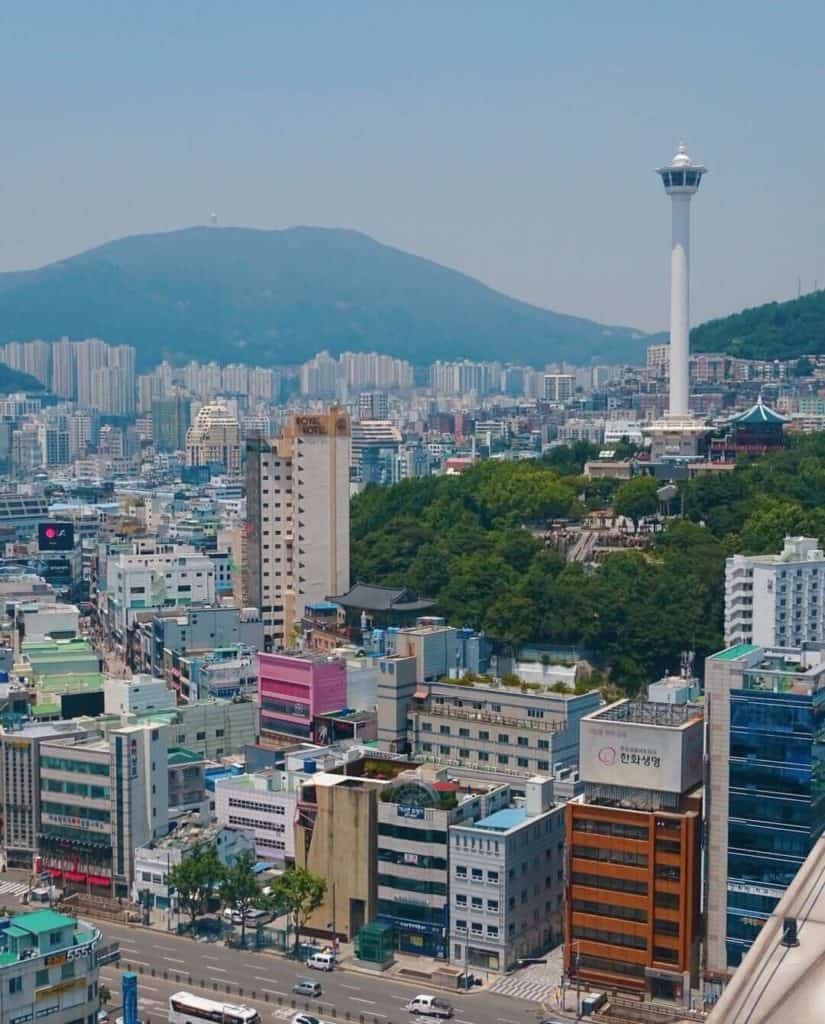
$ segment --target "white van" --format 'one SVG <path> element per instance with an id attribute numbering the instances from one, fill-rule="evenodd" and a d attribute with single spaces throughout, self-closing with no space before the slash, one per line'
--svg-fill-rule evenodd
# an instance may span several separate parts
<path id="1" fill-rule="evenodd" d="M 403 1008 L 414 1014 L 431 1016 L 441 1018 L 448 1018 L 452 1016 L 454 1011 L 451 1004 L 441 998 L 426 994 L 420 994 Z"/>
<path id="2" fill-rule="evenodd" d="M 320 952 L 314 954 L 307 959 L 306 964 L 308 968 L 326 971 L 331 971 L 335 968 L 336 962 L 335 954 L 330 952 Z"/>

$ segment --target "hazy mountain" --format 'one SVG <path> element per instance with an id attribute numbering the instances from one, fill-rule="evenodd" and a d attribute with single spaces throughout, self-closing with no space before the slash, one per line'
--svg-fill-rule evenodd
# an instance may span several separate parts
<path id="1" fill-rule="evenodd" d="M 7 364 L 0 362 L 0 394 L 8 394 L 16 392 L 31 392 L 44 390 L 43 384 L 31 375 L 11 368 Z"/>
<path id="2" fill-rule="evenodd" d="M 237 361 L 267 365 L 301 362 L 318 351 L 375 350 L 425 364 L 440 358 L 501 359 L 540 366 L 555 360 L 620 362 L 641 359 L 647 338 L 627 327 L 608 327 L 516 301 L 459 272 L 381 244 L 356 231 L 302 227 L 279 231 L 226 228 L 194 228 L 168 233 L 127 237 L 37 270 L 0 275 L 0 340 L 96 336 L 110 342 L 135 344 L 142 369 L 163 359 Z"/>

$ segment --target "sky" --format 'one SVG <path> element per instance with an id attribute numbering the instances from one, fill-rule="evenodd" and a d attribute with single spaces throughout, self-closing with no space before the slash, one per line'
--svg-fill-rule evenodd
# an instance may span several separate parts
<path id="1" fill-rule="evenodd" d="M 356 228 L 386 243 L 467 272 L 505 293 L 559 311 L 653 331 L 667 325 L 670 228 L 669 201 L 652 170 L 670 159 L 680 139 L 710 171 L 692 205 L 692 318 L 694 323 L 774 299 L 825 286 L 825 123 L 825 3 L 808 1 L 685 3 L 524 0 L 342 0 L 338 3 L 280 0 L 128 0 L 5 0 L 0 9 L 0 271 L 39 266 L 120 236 L 207 223 L 213 211 L 220 224 L 278 228 L 301 224 Z"/>

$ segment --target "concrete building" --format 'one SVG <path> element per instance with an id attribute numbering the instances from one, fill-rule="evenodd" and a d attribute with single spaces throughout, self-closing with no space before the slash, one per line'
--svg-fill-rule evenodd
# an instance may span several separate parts
<path id="1" fill-rule="evenodd" d="M 565 968 L 569 976 L 593 988 L 621 988 L 689 1003 L 691 989 L 698 980 L 703 754 L 703 713 L 697 706 L 621 700 L 589 715 L 581 722 L 581 754 L 579 775 L 585 791 L 567 804 L 568 886 L 565 921 Z"/>
<path id="2" fill-rule="evenodd" d="M 182 545 L 152 545 L 147 549 L 136 544 L 131 554 L 121 554 L 107 559 L 105 593 L 101 594 L 106 623 L 111 632 L 123 639 L 127 628 L 131 626 L 138 611 L 157 610 L 170 606 L 209 605 L 215 603 L 215 580 L 214 567 L 209 556 Z"/>
<path id="3" fill-rule="evenodd" d="M 575 396 L 576 382 L 575 374 L 548 373 L 543 376 L 543 395 L 544 401 L 556 404 L 566 404 Z"/>
<path id="4" fill-rule="evenodd" d="M 263 623 L 257 609 L 226 607 L 193 607 L 158 613 L 146 627 L 146 648 L 143 652 L 143 664 L 156 676 L 167 674 L 174 656 L 238 647 L 259 650 L 263 648 Z"/>
<path id="5" fill-rule="evenodd" d="M 736 555 L 726 560 L 725 581 L 725 643 L 729 646 L 746 643 L 762 646 L 799 646 L 805 643 L 825 640 L 825 556 L 816 539 L 803 537 L 786 537 L 782 553 L 751 556 Z"/>
<path id="6" fill-rule="evenodd" d="M 346 412 L 334 408 L 322 415 L 291 415 L 280 437 L 273 442 L 257 438 L 247 441 L 247 492 L 246 591 L 249 601 L 261 610 L 265 625 L 265 649 L 270 650 L 289 644 L 294 627 L 300 621 L 305 605 L 324 601 L 328 595 L 343 593 L 349 588 L 349 500 L 350 422 Z"/>
<path id="7" fill-rule="evenodd" d="M 32 871 L 38 849 L 40 747 L 42 742 L 73 736 L 86 736 L 82 726 L 74 722 L 60 722 L 52 724 L 31 725 L 12 733 L 6 732 L 0 733 L 0 766 L 2 773 L 0 792 L 2 799 L 2 846 L 8 866 Z"/>
<path id="8" fill-rule="evenodd" d="M 708 754 L 710 766 L 707 819 L 706 973 L 721 984 L 740 963 L 803 864 L 825 827 L 825 810 L 819 791 L 822 698 L 825 693 L 825 644 L 811 644 L 798 648 L 769 648 L 744 643 L 723 651 L 706 660 L 706 698 L 708 706 Z"/>
<path id="9" fill-rule="evenodd" d="M 259 659 L 258 700 L 260 712 L 259 730 L 262 742 L 268 745 L 287 746 L 299 740 L 315 740 L 314 717 L 324 713 L 339 711 L 347 706 L 347 674 L 345 662 L 337 657 L 307 652 L 299 655 L 261 653 Z"/>
<path id="10" fill-rule="evenodd" d="M 134 877 L 134 850 L 165 833 L 168 827 L 168 743 L 161 730 L 132 725 L 111 729 L 106 739 L 78 741 L 71 737 L 40 742 L 38 849 L 44 868 L 66 888 L 90 889 L 108 895 L 127 897 Z"/>
<path id="11" fill-rule="evenodd" d="M 215 786 L 215 815 L 219 823 L 227 827 L 248 830 L 254 837 L 254 849 L 257 859 L 272 861 L 280 865 L 293 861 L 295 856 L 294 829 L 297 801 L 296 791 L 289 788 L 289 778 L 287 773 L 274 769 L 259 773 L 230 776 L 217 780 Z"/>
<path id="12" fill-rule="evenodd" d="M 55 1024 L 94 1024 L 100 1007 L 99 972 L 96 952 L 102 935 L 96 927 L 50 909 L 43 909 L 13 916 L 0 932 L 0 986 L 2 990 L 2 1024 L 22 1024 L 46 1016 Z"/>
<path id="13" fill-rule="evenodd" d="M 509 799 L 509 788 L 494 784 L 461 785 L 447 778 L 446 770 L 435 771 L 430 767 L 402 771 L 381 793 L 378 809 L 377 866 L 377 921 L 393 925 L 400 951 L 445 959 L 449 958 L 450 908 L 450 827 L 461 823 L 478 821 L 506 804 Z"/>
<path id="14" fill-rule="evenodd" d="M 168 910 L 174 899 L 169 883 L 169 872 L 187 858 L 211 846 L 217 850 L 219 860 L 225 866 L 231 866 L 242 853 L 254 853 L 254 841 L 251 833 L 242 829 L 227 828 L 220 824 L 204 825 L 197 819 L 184 823 L 168 835 L 135 850 L 135 873 L 131 896 L 133 900 L 151 908 Z"/>
<path id="15" fill-rule="evenodd" d="M 585 694 L 522 691 L 518 688 L 475 683 L 470 685 L 421 680 L 414 658 L 389 658 L 379 663 L 382 668 L 378 691 L 378 736 L 381 749 L 407 752 L 419 759 L 449 765 L 459 765 L 523 776 L 554 772 L 557 767 L 576 767 L 579 756 L 579 723 L 584 716 L 597 709 L 602 701 L 597 689 Z"/>
<path id="16" fill-rule="evenodd" d="M 564 888 L 564 804 L 553 804 L 553 779 L 534 777 L 527 781 L 525 797 L 484 815 L 479 821 L 453 824 L 449 830 L 450 888 L 450 957 L 454 963 L 489 971 L 505 972 L 515 966 L 516 959 L 540 955 L 561 941 Z"/>
<path id="17" fill-rule="evenodd" d="M 151 404 L 153 440 L 157 450 L 163 452 L 181 451 L 185 449 L 187 432 L 191 424 L 191 400 L 177 391 L 174 395 L 155 398 Z"/>
<path id="18" fill-rule="evenodd" d="M 171 710 L 176 707 L 175 691 L 168 687 L 165 680 L 142 674 L 126 678 L 110 676 L 105 679 L 103 685 L 105 714 L 121 715 L 140 714 L 155 711 Z"/>
<path id="19" fill-rule="evenodd" d="M 219 465 L 229 476 L 238 476 L 241 471 L 241 446 L 240 425 L 238 420 L 224 403 L 214 402 L 201 407 L 192 426 L 186 431 L 186 465 L 191 467 Z"/>

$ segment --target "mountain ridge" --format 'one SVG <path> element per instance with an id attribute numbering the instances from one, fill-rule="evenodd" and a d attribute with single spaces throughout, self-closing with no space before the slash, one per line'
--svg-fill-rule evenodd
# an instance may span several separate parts
<path id="1" fill-rule="evenodd" d="M 192 227 L 174 231 L 126 236 L 37 269 L 0 274 L 0 341 L 98 336 L 113 344 L 126 343 L 137 346 L 139 367 L 144 370 L 164 358 L 233 361 L 271 365 L 300 363 L 324 348 L 336 355 L 345 350 L 378 351 L 424 365 L 439 359 L 503 360 L 538 366 L 560 360 L 581 363 L 639 361 L 649 337 L 629 327 L 604 325 L 516 300 L 461 272 L 380 242 L 352 229 L 302 226 L 275 231 L 253 228 Z"/>

